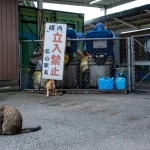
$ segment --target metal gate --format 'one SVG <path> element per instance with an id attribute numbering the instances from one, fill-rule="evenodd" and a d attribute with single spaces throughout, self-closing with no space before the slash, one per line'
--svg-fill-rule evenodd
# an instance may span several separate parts
<path id="1" fill-rule="evenodd" d="M 113 89 L 116 91 L 122 89 L 124 91 L 128 90 L 131 91 L 131 69 L 130 42 L 130 38 L 117 38 L 114 40 L 101 38 L 93 39 L 87 38 L 89 39 L 80 39 L 80 42 L 77 42 L 77 39 L 69 39 L 66 41 L 71 43 L 66 50 L 66 54 L 69 55 L 69 59 L 64 68 L 64 72 L 63 81 L 56 81 L 56 89 L 63 89 L 73 89 L 79 91 L 87 91 L 93 89 L 102 90 L 104 89 L 109 90 Z M 20 89 L 23 90 L 38 90 L 40 86 L 44 90 L 47 80 L 41 78 L 42 63 L 43 55 L 42 57 L 43 47 L 43 40 L 25 40 L 20 42 L 19 51 L 20 52 L 19 56 L 20 64 Z M 86 41 L 87 48 L 91 51 L 89 52 L 83 50 L 84 55 L 89 55 L 89 59 L 81 58 L 75 54 L 78 45 L 81 50 L 84 45 Z M 119 77 L 118 86 L 120 85 L 124 87 L 118 87 L 115 84 L 115 79 Z M 104 46 L 101 48 L 96 48 L 99 46 Z M 124 78 L 121 80 L 120 76 Z M 68 49 L 71 47 L 73 49 Z M 75 51 L 73 51 L 74 49 L 75 46 Z"/>
<path id="2" fill-rule="evenodd" d="M 144 34 L 146 35 L 132 36 L 131 39 L 131 44 L 132 68 L 132 88 L 133 90 L 150 91 L 150 34 Z"/>

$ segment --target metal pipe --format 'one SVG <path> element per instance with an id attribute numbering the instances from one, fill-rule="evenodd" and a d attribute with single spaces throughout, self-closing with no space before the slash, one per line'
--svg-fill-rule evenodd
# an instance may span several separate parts
<path id="1" fill-rule="evenodd" d="M 38 39 L 41 39 L 41 34 L 43 33 L 41 33 L 43 25 L 43 0 L 38 0 L 37 6 L 38 8 L 37 14 L 37 18 L 38 24 L 37 23 L 38 27 Z"/>
<path id="2" fill-rule="evenodd" d="M 133 37 L 141 37 L 150 36 L 150 34 L 143 34 L 145 35 L 140 35 L 130 36 Z"/>
<path id="3" fill-rule="evenodd" d="M 143 80 L 139 80 L 141 81 L 135 86 L 138 86 L 144 79 L 150 75 L 150 71 L 146 76 L 143 76 L 145 77 L 141 79 Z"/>
<path id="4" fill-rule="evenodd" d="M 132 64 L 131 62 L 132 70 L 132 90 L 136 89 L 135 88 L 134 84 L 135 86 L 135 71 L 134 60 L 135 62 L 134 57 L 134 39 L 135 38 L 131 37 L 131 53 L 132 59 L 131 57 Z"/>
<path id="5" fill-rule="evenodd" d="M 19 56 L 19 89 L 21 92 L 22 88 L 21 89 L 22 86 L 22 82 L 21 84 L 22 79 L 21 72 L 21 65 L 22 67 L 21 62 L 21 43 L 19 41 L 19 52 L 18 50 Z"/>
<path id="6" fill-rule="evenodd" d="M 66 41 L 83 41 L 96 40 L 113 40 L 113 38 L 84 38 L 82 39 L 66 39 Z M 45 40 L 19 40 L 22 42 L 42 42 Z M 116 40 L 125 39 L 129 39 L 126 37 L 122 37 L 124 38 L 115 38 Z"/>
<path id="7" fill-rule="evenodd" d="M 138 31 L 138 27 L 135 26 L 130 23 L 127 22 L 117 18 L 113 18 L 113 19 L 126 25 L 133 28 L 133 29 L 137 29 Z"/>
<path id="8" fill-rule="evenodd" d="M 37 5 L 38 9 L 43 10 L 43 0 L 38 0 Z"/>
<path id="9" fill-rule="evenodd" d="M 131 39 L 129 36 L 127 41 L 128 47 L 128 87 L 130 93 L 131 91 L 131 47 L 130 43 Z"/>
<path id="10" fill-rule="evenodd" d="M 104 16 L 108 15 L 107 14 L 107 7 L 105 5 L 104 10 Z M 107 29 L 107 21 L 106 19 L 104 25 L 105 29 Z"/>

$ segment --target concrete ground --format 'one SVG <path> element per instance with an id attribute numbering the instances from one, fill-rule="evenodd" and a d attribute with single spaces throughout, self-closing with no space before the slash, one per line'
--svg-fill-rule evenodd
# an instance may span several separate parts
<path id="1" fill-rule="evenodd" d="M 13 136 L 0 136 L 0 150 L 150 150 L 150 93 L 117 94 L 65 94 L 62 96 L 51 96 L 47 98 L 44 94 L 18 92 L 14 93 L 0 93 L 0 104 L 8 104 L 14 106 L 19 109 L 23 117 L 23 127 L 32 127 L 36 126 L 41 125 L 42 129 L 36 132 L 25 134 L 21 134 Z"/>

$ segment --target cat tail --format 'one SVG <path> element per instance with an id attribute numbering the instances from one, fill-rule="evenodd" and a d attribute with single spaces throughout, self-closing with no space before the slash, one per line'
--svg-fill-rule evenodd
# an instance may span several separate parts
<path id="1" fill-rule="evenodd" d="M 28 133 L 37 131 L 41 129 L 41 126 L 37 126 L 39 127 L 27 128 L 25 128 L 21 130 L 21 133 Z"/>

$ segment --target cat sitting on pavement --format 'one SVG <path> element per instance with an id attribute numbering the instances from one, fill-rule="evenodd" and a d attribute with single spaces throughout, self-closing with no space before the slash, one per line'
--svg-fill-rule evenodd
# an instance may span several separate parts
<path id="1" fill-rule="evenodd" d="M 41 126 L 36 127 L 32 128 L 28 128 L 22 129 L 22 116 L 19 111 L 15 108 L 11 106 L 7 105 L 0 105 L 0 135 L 14 135 L 24 133 L 34 132 L 40 130 L 41 128 Z"/>
<path id="2" fill-rule="evenodd" d="M 47 82 L 46 87 L 47 92 L 46 97 L 48 97 L 50 92 L 51 92 L 52 95 L 56 95 L 55 81 L 52 79 L 51 79 Z"/>

